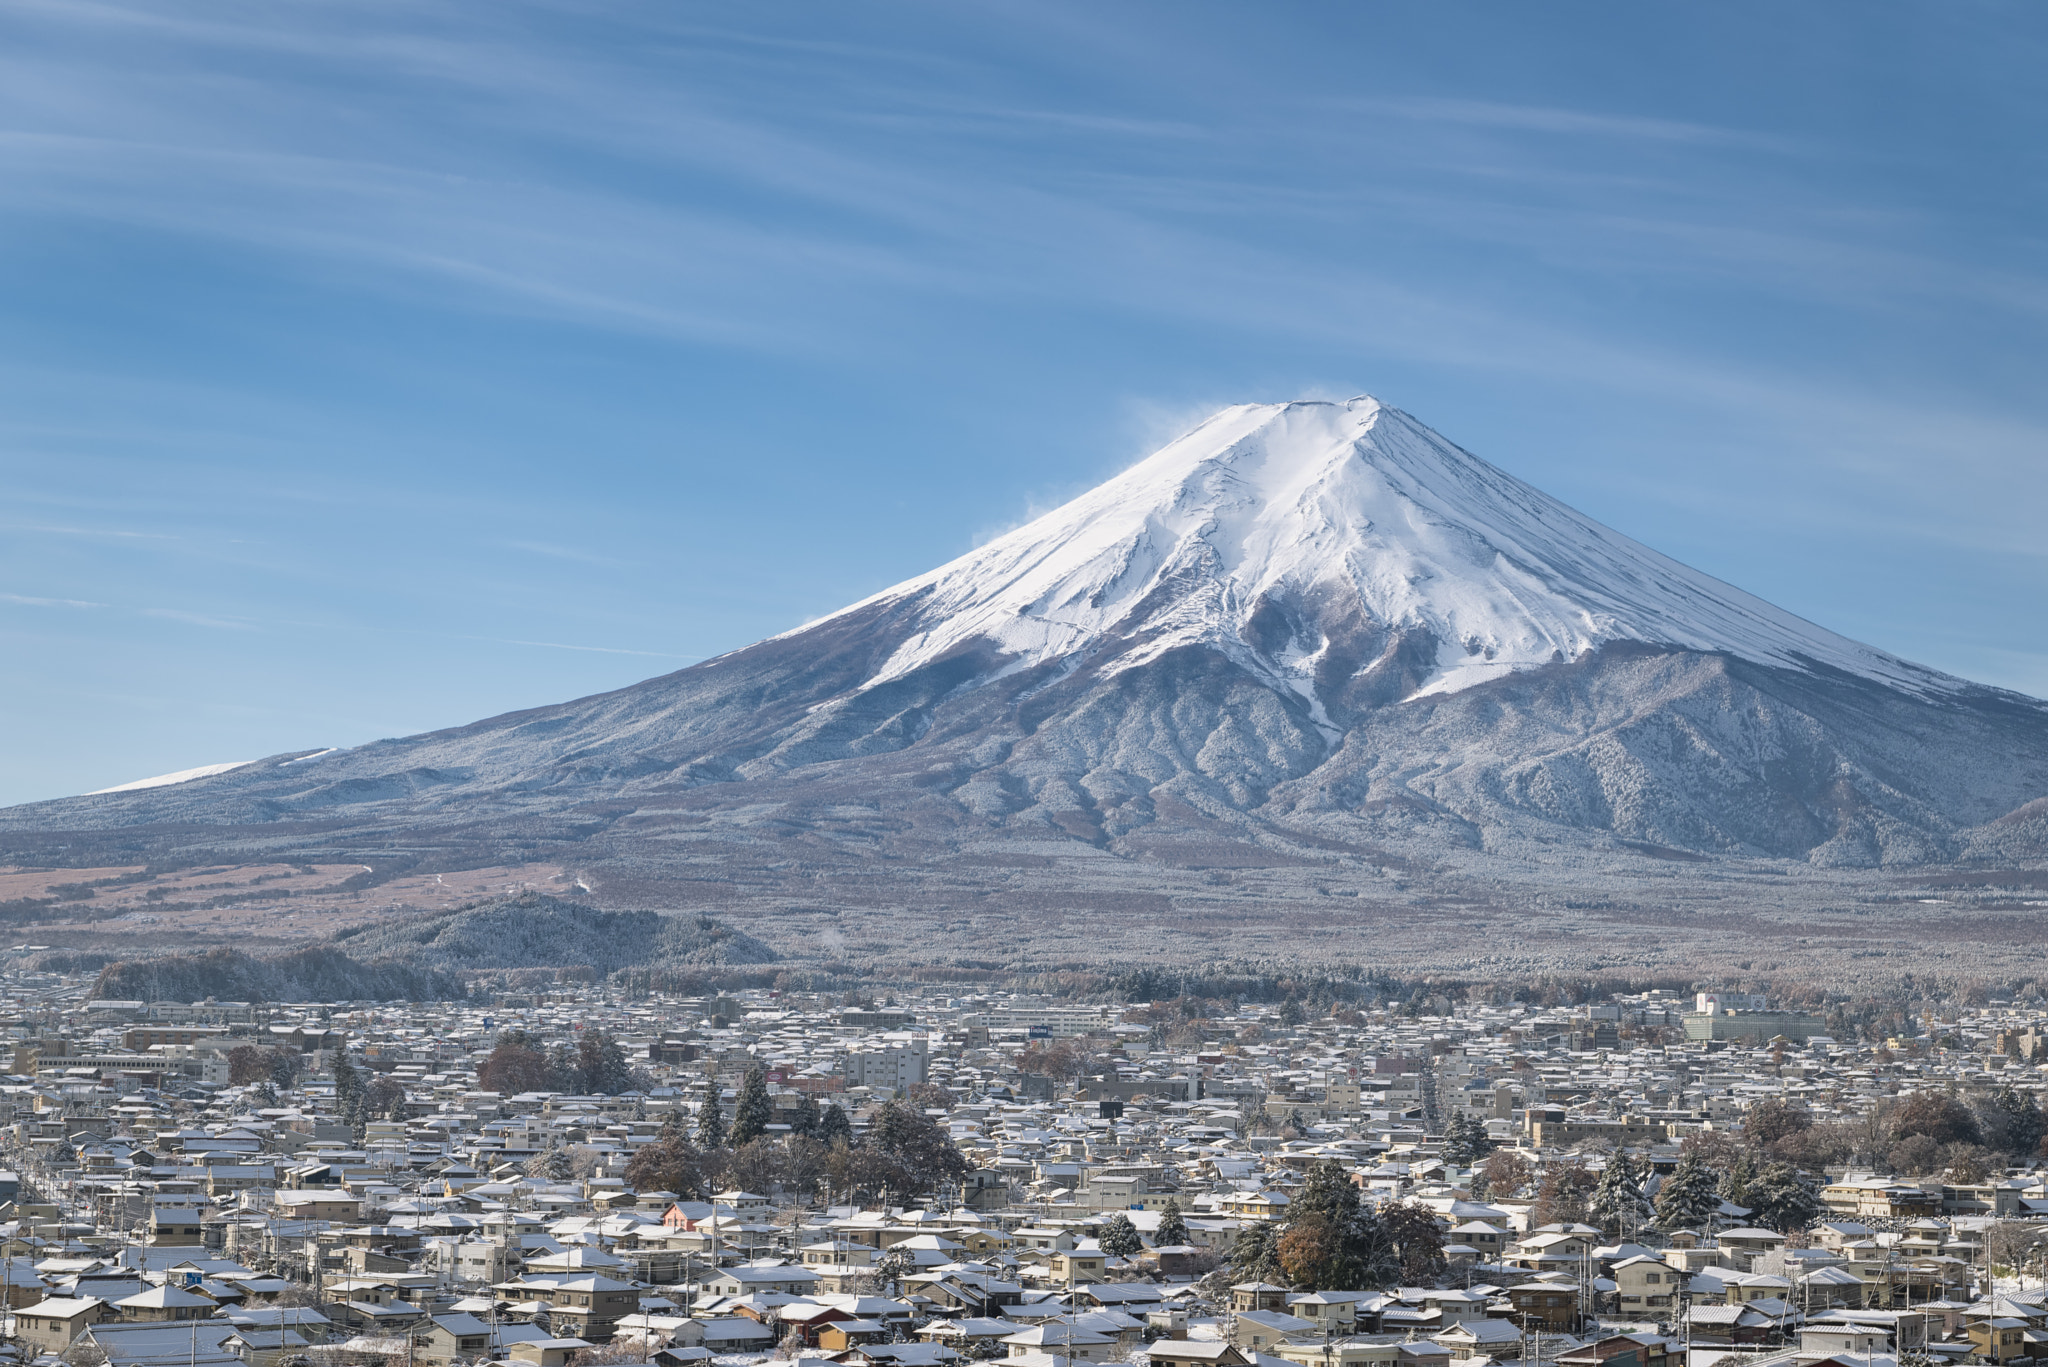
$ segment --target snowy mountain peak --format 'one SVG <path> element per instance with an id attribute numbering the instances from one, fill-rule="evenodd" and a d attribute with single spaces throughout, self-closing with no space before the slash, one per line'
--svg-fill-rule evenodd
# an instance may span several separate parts
<path id="1" fill-rule="evenodd" d="M 1322 722 L 1321 696 L 1344 677 L 1374 670 L 1399 645 L 1429 651 L 1407 696 L 1458 691 L 1514 671 L 1576 659 L 1607 642 L 1630 641 L 1727 654 L 1798 670 L 1824 664 L 1918 693 L 1947 692 L 1961 683 L 1833 634 L 1612 531 L 1447 441 L 1408 415 L 1363 396 L 1343 403 L 1247 404 L 1226 408 L 1142 462 L 1078 498 L 942 567 L 854 605 L 900 604 L 913 630 L 870 683 L 897 678 L 981 639 L 1009 658 L 1004 673 L 1054 661 L 1074 667 L 1092 659 L 1111 675 L 1183 646 L 1205 644 L 1305 698 Z"/>

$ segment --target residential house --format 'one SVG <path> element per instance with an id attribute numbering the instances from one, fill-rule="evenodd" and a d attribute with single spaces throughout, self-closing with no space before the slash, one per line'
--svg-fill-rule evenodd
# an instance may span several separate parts
<path id="1" fill-rule="evenodd" d="M 509 1351 L 509 1360 L 529 1367 L 564 1367 L 579 1354 L 592 1348 L 593 1344 L 578 1338 L 557 1337 L 530 1340 L 514 1344 Z"/>
<path id="2" fill-rule="evenodd" d="M 1569 1282 L 1535 1281 L 1511 1286 L 1507 1291 L 1516 1323 L 1526 1330 L 1562 1334 L 1576 1331 L 1580 1317 L 1580 1287 Z"/>
<path id="3" fill-rule="evenodd" d="M 1010 1335 L 1000 1341 L 1007 1346 L 1009 1358 L 1017 1358 L 1035 1354 L 1049 1354 L 1072 1361 L 1101 1362 L 1107 1360 L 1116 1341 L 1114 1336 L 1086 1329 L 1063 1320 L 1035 1326 Z"/>
<path id="4" fill-rule="evenodd" d="M 1685 1282 L 1685 1275 L 1654 1256 L 1634 1256 L 1615 1263 L 1609 1273 L 1616 1286 L 1615 1303 L 1621 1315 L 1657 1317 L 1673 1305 Z"/>
<path id="5" fill-rule="evenodd" d="M 1105 1280 L 1107 1258 L 1095 1240 L 1084 1240 L 1072 1250 L 1055 1252 L 1047 1264 L 1051 1280 L 1061 1285 L 1074 1286 Z"/>
<path id="6" fill-rule="evenodd" d="M 111 1312 L 106 1302 L 94 1297 L 79 1298 L 59 1297 L 44 1300 L 18 1311 L 15 1316 L 15 1336 L 42 1352 L 61 1354 L 89 1327 L 107 1318 Z"/>
<path id="7" fill-rule="evenodd" d="M 1151 1367 L 1249 1367 L 1249 1360 L 1235 1345 L 1217 1340 L 1164 1339 L 1153 1342 L 1147 1350 Z"/>
<path id="8" fill-rule="evenodd" d="M 1625 1334 L 1607 1337 L 1560 1354 L 1556 1359 L 1558 1367 L 1679 1367 L 1686 1360 L 1682 1345 L 1654 1334 Z"/>
<path id="9" fill-rule="evenodd" d="M 1267 1283 L 1240 1283 L 1229 1287 L 1231 1311 L 1240 1314 L 1257 1311 L 1286 1311 L 1289 1294 L 1287 1288 Z"/>
<path id="10" fill-rule="evenodd" d="M 1322 1338 L 1322 1331 L 1314 1322 L 1280 1311 L 1249 1311 L 1236 1315 L 1229 1340 L 1242 1350 L 1247 1349 L 1257 1352 L 1269 1351 L 1275 1344 Z"/>
<path id="11" fill-rule="evenodd" d="M 1433 1335 L 1433 1341 L 1461 1358 L 1476 1358 L 1521 1356 L 1520 1348 L 1525 1332 L 1521 1326 L 1502 1319 L 1481 1319 L 1457 1322 Z"/>
<path id="12" fill-rule="evenodd" d="M 847 1318 L 834 1320 L 820 1326 L 818 1330 L 817 1346 L 828 1354 L 838 1354 L 863 1345 L 888 1342 L 894 1332 L 886 1323 L 876 1320 Z"/>

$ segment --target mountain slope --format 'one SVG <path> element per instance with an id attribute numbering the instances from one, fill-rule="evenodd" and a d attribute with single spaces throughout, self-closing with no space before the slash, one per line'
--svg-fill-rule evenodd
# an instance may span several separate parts
<path id="1" fill-rule="evenodd" d="M 1185 907 L 1259 868 L 1265 916 L 1324 903 L 1334 877 L 1382 897 L 1456 888 L 1523 898 L 1694 868 L 1682 896 L 1705 896 L 1712 861 L 1785 861 L 1819 872 L 2042 858 L 2037 801 L 2048 795 L 2048 705 L 1934 672 L 1825 631 L 1603 528 L 1375 401 L 1233 407 L 1107 484 L 960 559 L 795 631 L 632 688 L 415 737 L 264 761 L 180 785 L 35 804 L 0 813 L 0 856 L 37 864 L 105 858 L 352 858 L 380 869 L 561 861 L 636 905 L 802 910 L 862 905 L 940 916 L 1082 895 L 1098 906 Z M 1874 884 L 1829 882 L 1822 898 Z"/>

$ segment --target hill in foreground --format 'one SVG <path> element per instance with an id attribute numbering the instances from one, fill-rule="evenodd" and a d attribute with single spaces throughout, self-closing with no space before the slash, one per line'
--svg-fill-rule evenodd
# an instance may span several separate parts
<path id="1" fill-rule="evenodd" d="M 667 916 L 651 911 L 608 911 L 532 892 L 428 916 L 395 918 L 345 930 L 321 944 L 263 957 L 224 947 L 205 952 L 120 959 L 103 967 L 92 994 L 98 999 L 192 1001 L 208 999 L 258 1001 L 436 1000 L 466 996 L 465 975 L 477 972 L 533 970 L 591 970 L 601 978 L 625 968 L 660 971 L 766 964 L 778 958 L 763 942 L 705 916 Z"/>
<path id="2" fill-rule="evenodd" d="M 119 960 L 102 968 L 91 995 L 99 1000 L 299 1002 L 444 1000 L 465 996 L 464 983 L 452 976 L 400 962 L 365 963 L 328 945 L 317 945 L 270 956 L 254 956 L 225 947 L 198 954 L 179 954 Z"/>
<path id="3" fill-rule="evenodd" d="M 447 973 L 477 970 L 590 967 L 603 977 L 624 968 L 672 969 L 771 963 L 778 957 L 765 943 L 706 916 L 668 916 L 652 911 L 608 911 L 534 891 L 431 916 L 394 919 L 342 932 L 334 941 L 354 956 L 373 961 L 402 963 L 417 969 Z"/>

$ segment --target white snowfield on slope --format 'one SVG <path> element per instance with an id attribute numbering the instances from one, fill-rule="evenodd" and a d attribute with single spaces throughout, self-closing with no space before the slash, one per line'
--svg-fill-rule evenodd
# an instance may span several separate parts
<path id="1" fill-rule="evenodd" d="M 93 790 L 85 795 L 97 795 L 127 792 L 174 785 L 213 776 L 243 767 L 250 762 L 240 761 L 202 766 L 134 781 L 98 790 Z"/>
<path id="2" fill-rule="evenodd" d="M 1608 529 L 1447 441 L 1406 414 L 1363 396 L 1347 401 L 1232 406 L 1095 490 L 929 573 L 873 595 L 854 608 L 928 592 L 915 612 L 920 631 L 895 652 L 868 686 L 901 676 L 978 637 L 1015 656 L 1005 672 L 1060 659 L 1073 663 L 1102 646 L 1143 637 L 1108 667 L 1116 673 L 1181 645 L 1207 644 L 1311 697 L 1310 679 L 1324 642 L 1302 641 L 1271 655 L 1254 649 L 1244 633 L 1263 596 L 1280 589 L 1305 602 L 1320 590 L 1348 585 L 1374 619 L 1387 627 L 1426 627 L 1441 643 L 1436 670 L 1413 695 L 1454 692 L 1515 671 L 1575 658 L 1609 641 L 1635 641 L 1731 655 L 1800 670 L 1817 662 L 1920 694 L 1948 693 L 1965 683 L 1831 633 Z"/>

